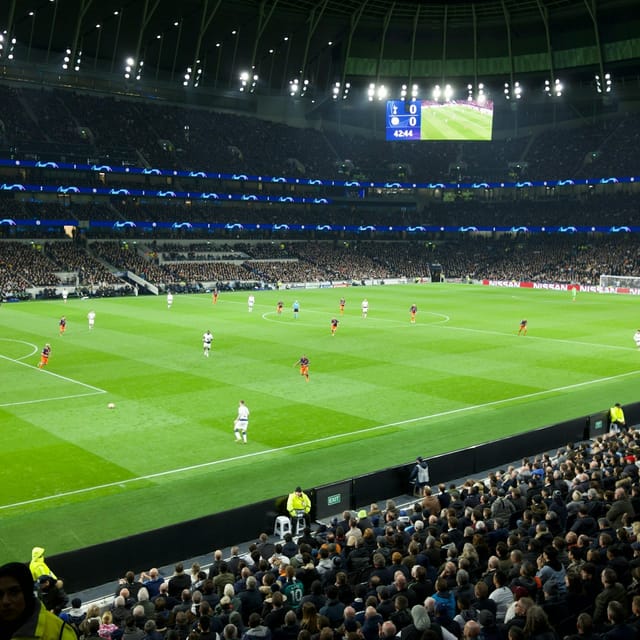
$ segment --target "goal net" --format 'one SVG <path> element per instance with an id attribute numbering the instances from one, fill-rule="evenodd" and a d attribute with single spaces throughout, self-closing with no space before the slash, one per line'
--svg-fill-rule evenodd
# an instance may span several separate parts
<path id="1" fill-rule="evenodd" d="M 603 288 L 623 288 L 640 289 L 640 276 L 601 275 L 599 285 Z"/>

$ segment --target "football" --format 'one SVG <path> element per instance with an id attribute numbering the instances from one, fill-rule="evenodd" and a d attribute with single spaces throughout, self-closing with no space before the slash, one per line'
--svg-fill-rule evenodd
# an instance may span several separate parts
<path id="1" fill-rule="evenodd" d="M 115 403 L 111 402 L 109 403 L 107 404 L 109 405 L 107 405 L 109 409 L 114 409 L 115 407 Z"/>

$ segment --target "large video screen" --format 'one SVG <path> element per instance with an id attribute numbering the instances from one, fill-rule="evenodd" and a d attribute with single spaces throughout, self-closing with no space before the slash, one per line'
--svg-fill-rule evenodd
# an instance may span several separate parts
<path id="1" fill-rule="evenodd" d="M 439 102 L 426 100 L 405 102 L 406 101 L 388 101 L 386 105 L 386 139 L 396 141 L 411 140 L 415 141 L 426 140 L 490 141 L 492 137 L 493 117 L 493 102 L 489 100 L 482 101 L 459 101 Z"/>

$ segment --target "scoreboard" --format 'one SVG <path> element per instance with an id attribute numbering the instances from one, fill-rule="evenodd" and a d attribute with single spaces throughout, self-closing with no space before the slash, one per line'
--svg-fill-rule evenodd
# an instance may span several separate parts
<path id="1" fill-rule="evenodd" d="M 426 141 L 449 140 L 465 141 L 492 140 L 492 135 L 494 106 L 492 100 L 486 98 L 482 100 L 451 100 L 447 101 L 427 100 L 391 100 L 386 102 L 385 129 L 386 141 Z"/>
<path id="2" fill-rule="evenodd" d="M 417 101 L 406 102 L 402 100 L 393 100 L 386 103 L 386 140 L 390 141 L 397 140 L 414 140 L 419 141 L 421 138 L 421 103 Z"/>

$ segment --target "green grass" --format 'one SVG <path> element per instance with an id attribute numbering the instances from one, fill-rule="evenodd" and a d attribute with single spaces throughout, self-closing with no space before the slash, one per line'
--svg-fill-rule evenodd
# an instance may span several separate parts
<path id="1" fill-rule="evenodd" d="M 613 402 L 636 402 L 640 357 L 631 338 L 638 324 L 636 298 L 581 293 L 573 304 L 569 293 L 532 290 L 495 289 L 461 285 L 415 285 L 357 289 L 257 292 L 254 313 L 247 313 L 247 293 L 223 293 L 214 307 L 209 296 L 177 296 L 170 311 L 163 297 L 59 301 L 7 304 L 0 307 L 0 545 L 3 561 L 28 557 L 37 543 L 53 554 L 284 494 L 297 484 L 310 487 L 412 460 L 416 454 L 437 454 L 605 409 Z M 248 446 L 236 445 L 231 426 L 241 397 L 251 409 Z M 348 303 L 336 336 L 331 338 L 329 323 L 343 294 Z M 210 327 L 216 337 L 211 358 L 203 358 L 200 336 Z M 311 382 L 305 383 L 294 364 L 303 352 L 310 357 Z M 47 370 L 37 370 L 38 351 L 47 340 L 53 349 Z M 67 335 L 58 337 L 57 321 L 64 312 L 68 319 Z M 408 308 L 413 301 L 419 305 L 418 323 L 410 325 Z M 365 294 L 370 302 L 369 318 L 360 318 L 360 301 Z M 516 336 L 520 318 L 529 319 L 529 336 Z M 95 331 L 88 331 L 86 315 L 92 307 L 97 314 Z M 290 307 L 296 296 L 301 302 L 301 317 L 294 321 Z M 282 317 L 274 313 L 279 297 L 286 303 Z"/>
<path id="2" fill-rule="evenodd" d="M 492 130 L 493 114 L 480 111 L 475 108 L 463 103 L 456 104 L 452 103 L 440 108 L 423 108 L 421 120 L 421 140 L 492 140 Z"/>

